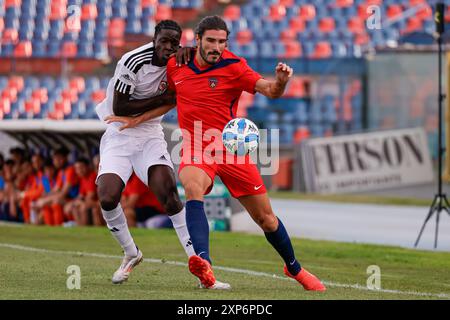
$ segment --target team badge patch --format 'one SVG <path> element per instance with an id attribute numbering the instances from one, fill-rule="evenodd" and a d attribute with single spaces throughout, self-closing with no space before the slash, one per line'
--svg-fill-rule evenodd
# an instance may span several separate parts
<path id="1" fill-rule="evenodd" d="M 214 89 L 217 86 L 218 82 L 217 78 L 209 78 L 209 84 L 210 88 Z"/>
<path id="2" fill-rule="evenodd" d="M 161 81 L 159 85 L 158 90 L 162 92 L 165 92 L 168 86 L 168 83 L 165 81 Z"/>

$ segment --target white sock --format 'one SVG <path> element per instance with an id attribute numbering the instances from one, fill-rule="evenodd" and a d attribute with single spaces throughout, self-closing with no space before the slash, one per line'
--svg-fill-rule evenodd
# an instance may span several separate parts
<path id="1" fill-rule="evenodd" d="M 184 207 L 180 212 L 174 215 L 168 216 L 171 220 L 180 242 L 184 249 L 188 257 L 195 255 L 195 253 L 186 224 L 186 212 Z"/>
<path id="2" fill-rule="evenodd" d="M 134 257 L 137 256 L 137 248 L 131 235 L 129 231 L 125 215 L 121 206 L 119 202 L 117 207 L 110 211 L 106 211 L 101 209 L 103 216 L 107 224 L 107 226 L 113 236 L 118 242 L 123 249 L 126 256 Z"/>

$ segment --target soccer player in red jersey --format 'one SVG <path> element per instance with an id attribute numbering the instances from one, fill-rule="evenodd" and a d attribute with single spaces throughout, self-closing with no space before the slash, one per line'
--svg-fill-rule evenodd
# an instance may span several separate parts
<path id="1" fill-rule="evenodd" d="M 322 291 L 327 290 L 319 279 L 301 267 L 295 256 L 291 242 L 286 230 L 281 221 L 273 212 L 267 192 L 262 179 L 255 164 L 251 163 L 247 155 L 244 160 L 234 157 L 232 162 L 224 161 L 226 151 L 223 146 L 220 134 L 225 125 L 236 116 L 239 98 L 243 91 L 254 94 L 258 92 L 270 98 L 277 98 L 282 95 L 293 71 L 287 64 L 279 63 L 275 69 L 275 80 L 269 82 L 248 66 L 246 61 L 226 49 L 229 32 L 225 23 L 219 16 L 209 16 L 200 21 L 196 30 L 196 39 L 198 46 L 193 59 L 186 65 L 178 66 L 174 58 L 170 59 L 167 66 L 167 76 L 170 89 L 176 91 L 179 125 L 183 132 L 183 152 L 179 175 L 186 192 L 186 220 L 196 255 L 189 258 L 189 270 L 197 276 L 205 287 L 213 287 L 216 281 L 212 270 L 209 252 L 209 228 L 203 205 L 203 198 L 211 189 L 216 175 L 220 177 L 229 190 L 233 197 L 237 198 L 264 232 L 267 239 L 285 262 L 284 271 L 286 275 L 295 279 L 307 290 Z M 168 111 L 173 106 L 165 106 L 148 112 L 141 116 L 142 120 Z M 125 127 L 131 124 L 124 119 L 116 118 L 112 120 L 123 122 Z M 214 144 L 213 150 L 209 153 L 210 144 Z M 202 135 L 199 142 L 196 131 Z"/>

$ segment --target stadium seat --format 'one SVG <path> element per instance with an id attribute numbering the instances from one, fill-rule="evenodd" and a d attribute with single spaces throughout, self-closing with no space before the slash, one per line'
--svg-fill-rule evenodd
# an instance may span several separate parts
<path id="1" fill-rule="evenodd" d="M 231 4 L 233 5 L 228 5 L 224 10 L 223 14 L 223 18 L 232 21 L 234 21 L 240 18 L 241 16 L 241 11 L 239 6 L 237 5 L 235 5 Z"/>
<path id="2" fill-rule="evenodd" d="M 24 58 L 31 57 L 32 55 L 32 45 L 31 41 L 23 41 L 18 43 L 14 50 L 14 57 L 20 58 Z"/>
<path id="3" fill-rule="evenodd" d="M 2 44 L 13 44 L 17 42 L 18 40 L 18 31 L 15 29 L 11 29 L 7 28 L 3 30 L 2 37 Z"/>
<path id="4" fill-rule="evenodd" d="M 308 21 L 313 20 L 315 19 L 316 15 L 316 9 L 314 5 L 311 4 L 301 5 L 299 12 L 301 18 Z"/>
<path id="5" fill-rule="evenodd" d="M 296 41 L 296 36 L 297 32 L 291 29 L 286 29 L 282 31 L 280 35 L 280 40 L 283 42 L 289 42 Z"/>
<path id="6" fill-rule="evenodd" d="M 66 58 L 72 58 L 77 56 L 77 46 L 76 42 L 71 41 L 70 41 L 63 42 L 63 43 L 61 51 L 61 57 Z"/>
<path id="7" fill-rule="evenodd" d="M 422 30 L 423 26 L 423 23 L 421 19 L 416 16 L 414 16 L 409 18 L 408 18 L 406 27 L 403 31 L 405 32 L 403 33 L 410 33 L 415 31 Z"/>
<path id="8" fill-rule="evenodd" d="M 238 31 L 235 38 L 237 43 L 242 46 L 243 45 L 247 44 L 253 40 L 253 34 L 251 30 L 247 29 Z"/>
<path id="9" fill-rule="evenodd" d="M 362 33 L 365 31 L 365 26 L 364 19 L 363 21 L 360 17 L 356 16 L 357 17 L 353 17 L 349 18 L 348 23 L 348 30 L 353 33 L 355 34 Z"/>
<path id="10" fill-rule="evenodd" d="M 81 20 L 92 20 L 97 18 L 98 16 L 97 5 L 92 3 L 90 4 L 86 4 L 82 5 L 81 10 Z"/>
<path id="11" fill-rule="evenodd" d="M 298 33 L 301 32 L 303 32 L 305 29 L 305 20 L 299 17 L 295 17 L 290 20 L 289 25 L 291 30 Z"/>
<path id="12" fill-rule="evenodd" d="M 285 48 L 285 50 L 284 54 L 278 56 L 279 58 L 292 59 L 300 58 L 302 55 L 302 48 L 300 43 L 294 40 L 295 41 L 288 41 L 284 42 Z"/>
<path id="13" fill-rule="evenodd" d="M 157 10 L 154 19 L 155 17 L 155 20 L 159 22 L 159 21 L 163 20 L 172 19 L 172 10 L 170 6 L 161 4 L 157 6 Z"/>
<path id="14" fill-rule="evenodd" d="M 330 17 L 324 17 L 326 18 L 322 18 L 319 22 L 319 30 L 322 32 L 327 33 L 335 30 L 335 28 L 336 28 L 334 19 Z"/>
<path id="15" fill-rule="evenodd" d="M 22 91 L 25 85 L 25 81 L 23 77 L 24 76 L 17 75 L 15 76 L 11 76 L 8 81 L 8 87 L 12 89 L 13 88 L 17 90 L 17 92 L 15 93 Z"/>
<path id="16" fill-rule="evenodd" d="M 392 4 L 394 5 L 389 5 L 386 12 L 388 18 L 392 19 L 393 18 L 398 16 L 402 14 L 403 12 L 402 6 L 397 4 Z"/>
<path id="17" fill-rule="evenodd" d="M 336 0 L 335 5 L 336 7 L 340 8 L 353 6 L 354 2 L 353 0 Z"/>
<path id="18" fill-rule="evenodd" d="M 319 59 L 330 58 L 332 55 L 332 49 L 330 43 L 326 41 L 321 41 L 317 43 L 316 43 L 314 52 L 311 57 L 311 58 L 315 59 Z"/>
<path id="19" fill-rule="evenodd" d="M 46 88 L 38 88 L 33 91 L 32 96 L 34 99 L 38 99 L 42 105 L 48 101 L 48 92 Z"/>
<path id="20" fill-rule="evenodd" d="M 270 6 L 269 17 L 272 21 L 278 21 L 286 18 L 286 10 L 285 6 L 278 4 L 274 4 Z"/>

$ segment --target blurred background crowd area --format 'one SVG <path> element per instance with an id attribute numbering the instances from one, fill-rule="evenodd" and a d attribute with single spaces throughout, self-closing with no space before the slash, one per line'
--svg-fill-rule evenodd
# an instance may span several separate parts
<path id="1" fill-rule="evenodd" d="M 275 64 L 281 60 L 289 63 L 296 71 L 282 98 L 270 100 L 261 95 L 242 94 L 238 116 L 251 118 L 260 128 L 280 129 L 280 145 L 286 150 L 310 137 L 320 137 L 378 130 L 414 127 L 425 127 L 432 157 L 437 158 L 437 57 L 433 33 L 435 29 L 433 17 L 435 1 L 417 0 L 193 0 L 0 0 L 0 117 L 1 121 L 20 120 L 96 120 L 95 105 L 104 99 L 106 87 L 118 60 L 126 52 L 152 40 L 155 24 L 164 19 L 174 19 L 183 27 L 182 46 L 195 46 L 194 26 L 203 16 L 217 14 L 225 19 L 231 32 L 228 45 L 235 54 L 245 57 L 250 65 L 267 78 L 273 77 Z M 274 187 L 289 190 L 293 185 L 283 172 L 292 170 L 292 156 L 288 150 L 280 161 L 280 174 L 274 177 Z M 177 124 L 176 110 L 172 110 L 164 119 L 165 123 Z M 450 0 L 446 1 L 446 22 L 450 22 Z"/>
<path id="2" fill-rule="evenodd" d="M 88 158 L 72 153 L 65 147 L 60 147 L 53 150 L 38 150 L 30 153 L 19 147 L 10 148 L 9 154 L 6 158 L 0 153 L 0 221 L 4 221 L 43 225 L 86 226 L 91 225 L 100 226 L 104 224 L 97 195 L 96 180 L 99 161 L 99 155 Z M 128 223 L 132 226 L 152 228 L 172 227 L 171 223 L 154 194 L 133 174 L 125 187 L 121 200 L 121 204 L 126 214 Z"/>

